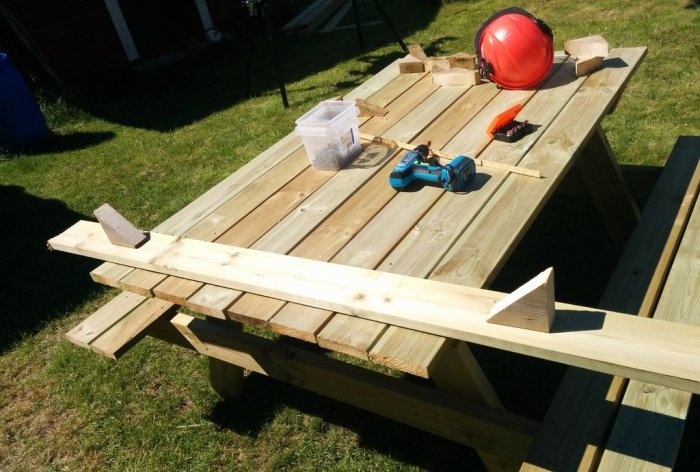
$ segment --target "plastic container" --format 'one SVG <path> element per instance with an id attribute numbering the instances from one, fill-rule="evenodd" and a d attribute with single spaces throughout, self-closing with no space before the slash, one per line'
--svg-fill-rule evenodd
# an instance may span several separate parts
<path id="1" fill-rule="evenodd" d="M 16 151 L 49 137 L 49 130 L 42 114 L 26 82 L 7 54 L 0 52 L 0 149 Z"/>
<path id="2" fill-rule="evenodd" d="M 322 102 L 296 121 L 296 132 L 302 139 L 312 167 L 319 170 L 339 170 L 360 153 L 361 149 L 356 108 L 354 101 L 335 101 L 331 100 Z"/>

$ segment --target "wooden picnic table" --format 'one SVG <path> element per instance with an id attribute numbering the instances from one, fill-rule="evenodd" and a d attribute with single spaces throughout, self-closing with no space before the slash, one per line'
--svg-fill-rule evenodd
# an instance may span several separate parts
<path id="1" fill-rule="evenodd" d="M 432 142 L 433 149 L 541 172 L 539 178 L 479 165 L 472 190 L 456 194 L 428 184 L 412 191 L 396 192 L 388 183 L 389 174 L 406 150 L 374 142 L 364 142 L 362 153 L 338 173 L 312 169 L 300 138 L 292 132 L 153 230 L 162 233 L 487 289 L 565 176 L 575 174 L 586 186 L 617 244 L 623 245 L 640 215 L 623 179 L 600 123 L 615 107 L 629 80 L 646 54 L 646 48 L 613 48 L 600 71 L 576 78 L 573 59 L 558 53 L 550 76 L 538 90 L 503 90 L 490 83 L 471 86 L 434 86 L 429 73 L 400 74 L 396 61 L 344 96 L 344 100 L 363 98 L 389 111 L 384 116 L 360 117 L 360 132 L 408 143 Z M 244 368 L 273 376 L 475 447 L 490 470 L 513 470 L 523 461 L 537 426 L 535 421 L 507 413 L 466 343 L 364 319 L 106 262 L 91 273 L 94 280 L 126 290 L 100 310 L 113 327 L 118 313 L 138 313 L 113 335 L 95 337 L 96 329 L 79 326 L 72 332 L 73 341 L 112 357 L 120 355 L 144 333 L 198 350 L 212 358 L 212 386 L 224 396 L 237 393 Z M 240 330 L 244 324 L 269 328 L 273 332 L 434 381 L 435 393 L 420 385 L 395 384 L 395 380 L 307 353 L 298 347 L 284 347 Z M 485 131 L 493 117 L 516 104 L 525 105 L 517 118 L 537 125 L 534 132 L 511 144 L 492 140 Z M 207 316 L 201 320 L 181 314 L 170 320 L 180 305 Z"/>

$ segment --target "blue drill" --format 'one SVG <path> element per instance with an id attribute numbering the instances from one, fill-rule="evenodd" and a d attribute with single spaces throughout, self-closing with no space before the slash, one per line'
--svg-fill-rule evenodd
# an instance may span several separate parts
<path id="1" fill-rule="evenodd" d="M 428 160 L 430 142 L 428 145 L 422 144 L 407 152 L 390 174 L 389 183 L 395 190 L 404 190 L 414 179 L 441 185 L 448 191 L 457 192 L 465 192 L 474 179 L 476 172 L 474 160 L 461 155 L 454 158 L 449 164 L 442 166 L 436 159 L 432 161 Z"/>

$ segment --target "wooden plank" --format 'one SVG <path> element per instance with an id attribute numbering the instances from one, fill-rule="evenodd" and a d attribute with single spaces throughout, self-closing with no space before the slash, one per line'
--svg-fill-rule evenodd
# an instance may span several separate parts
<path id="1" fill-rule="evenodd" d="M 425 333 L 401 328 L 390 325 L 386 331 L 371 349 L 369 353 L 369 359 L 373 362 L 414 375 L 425 378 L 429 378 L 437 355 L 447 342 L 445 338 Z"/>
<path id="2" fill-rule="evenodd" d="M 241 296 L 242 292 L 226 288 L 205 284 L 185 301 L 185 306 L 196 312 L 217 318 L 226 319 L 226 311 L 233 302 Z"/>
<path id="3" fill-rule="evenodd" d="M 290 154 L 289 158 L 278 164 L 267 172 L 264 176 L 252 182 L 202 219 L 194 226 L 183 233 L 185 236 L 205 240 L 216 240 L 230 228 L 243 219 L 271 197 L 282 187 L 309 168 L 310 164 L 305 151 L 302 147 Z"/>
<path id="4" fill-rule="evenodd" d="M 124 316 L 144 302 L 146 297 L 129 292 L 122 292 L 104 305 L 87 318 L 70 330 L 65 336 L 71 342 L 77 345 L 85 348 L 89 348 L 90 343 L 110 328 Z"/>
<path id="5" fill-rule="evenodd" d="M 237 223 L 214 240 L 221 243 L 248 247 L 254 243 L 257 239 L 305 201 L 311 195 L 332 177 L 333 173 L 325 171 L 320 171 L 309 167 L 286 185 L 282 187 Z"/>
<path id="6" fill-rule="evenodd" d="M 90 349 L 104 356 L 116 359 L 122 355 L 145 335 L 145 331 L 153 322 L 162 317 L 174 314 L 174 308 L 170 303 L 157 299 L 149 298 L 118 321 L 106 331 L 90 343 Z"/>
<path id="7" fill-rule="evenodd" d="M 326 219 L 361 187 L 375 175 L 383 170 L 388 161 L 393 158 L 395 154 L 394 150 L 380 145 L 370 145 L 347 167 L 341 172 L 334 175 L 322 186 L 282 219 L 273 227 L 262 235 L 251 247 L 277 253 L 286 253 L 290 251 L 312 231 Z M 386 186 L 386 177 L 382 171 L 382 180 Z"/>
<path id="8" fill-rule="evenodd" d="M 116 286 L 123 290 L 132 292 L 149 297 L 154 297 L 153 289 L 167 277 L 163 274 L 145 270 L 132 270 L 116 282 Z"/>
<path id="9" fill-rule="evenodd" d="M 270 328 L 277 333 L 312 343 L 316 343 L 316 336 L 323 328 L 333 316 L 333 312 L 312 307 L 294 304 L 286 304 L 270 321 Z"/>
<path id="10" fill-rule="evenodd" d="M 151 233 L 151 240 L 138 250 L 111 245 L 98 223 L 82 221 L 49 241 L 49 247 L 64 251 L 164 273 L 352 315 L 363 318 L 469 342 L 475 342 L 532 356 L 694 392 L 700 392 L 700 347 L 696 342 L 700 329 L 662 321 L 646 319 L 558 303 L 553 334 L 506 327 L 485 322 L 488 311 L 504 294 L 456 285 L 246 249 Z"/>
<path id="11" fill-rule="evenodd" d="M 317 336 L 317 342 L 321 347 L 353 356 L 364 359 L 369 359 L 368 353 L 379 337 L 388 328 L 385 324 L 369 320 L 356 318 L 340 314 L 336 314 L 322 329 Z"/>
<path id="12" fill-rule="evenodd" d="M 201 353 L 299 386 L 311 391 L 469 446 L 475 446 L 520 461 L 528 448 L 537 424 L 532 421 L 443 393 L 431 388 L 380 374 L 301 349 L 268 341 L 259 337 L 240 333 L 181 314 L 172 319 L 174 323 Z"/>
<path id="13" fill-rule="evenodd" d="M 632 234 L 600 301 L 601 307 L 632 313 L 647 317 L 652 314 L 690 214 L 691 202 L 696 199 L 700 188 L 700 156 L 692 153 L 692 140 L 687 138 L 678 140 L 642 212 L 639 223 Z M 626 383 L 607 375 L 569 368 L 554 398 L 522 471 L 545 470 L 572 471 L 593 469 L 599 461 L 603 443 L 609 432 L 614 414 Z"/>
<path id="14" fill-rule="evenodd" d="M 255 326 L 266 327 L 270 319 L 284 306 L 285 301 L 252 293 L 247 293 L 240 297 L 229 307 L 225 311 L 227 318 L 231 319 Z"/>
<path id="15" fill-rule="evenodd" d="M 117 281 L 134 270 L 133 268 L 109 263 L 104 263 L 89 273 L 94 282 L 114 287 L 118 287 Z"/>
<path id="16" fill-rule="evenodd" d="M 169 277 L 156 286 L 153 290 L 155 297 L 165 300 L 178 305 L 185 305 L 188 297 L 192 296 L 197 291 L 205 284 L 199 282 L 173 277 Z"/>

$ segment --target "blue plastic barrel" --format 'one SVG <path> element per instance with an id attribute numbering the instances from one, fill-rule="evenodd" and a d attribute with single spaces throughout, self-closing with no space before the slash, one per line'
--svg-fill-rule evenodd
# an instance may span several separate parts
<path id="1" fill-rule="evenodd" d="M 44 118 L 28 85 L 8 55 L 0 52 L 0 149 L 15 151 L 25 148 L 48 137 L 49 131 Z"/>

